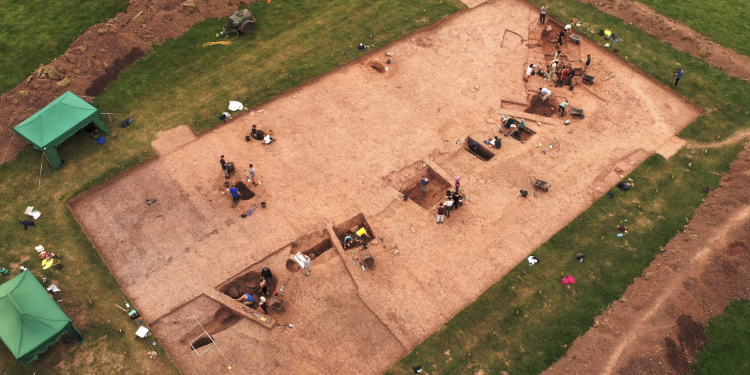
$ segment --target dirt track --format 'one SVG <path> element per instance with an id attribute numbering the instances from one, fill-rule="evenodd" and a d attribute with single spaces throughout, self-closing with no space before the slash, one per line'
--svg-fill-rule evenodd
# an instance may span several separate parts
<path id="1" fill-rule="evenodd" d="M 729 173 L 722 178 L 719 189 L 710 193 L 704 204 L 699 207 L 689 225 L 665 246 L 663 252 L 626 291 L 620 301 L 615 303 L 595 320 L 595 326 L 587 333 L 575 341 L 565 357 L 543 374 L 687 374 L 690 370 L 689 364 L 705 343 L 704 326 L 709 319 L 721 313 L 732 300 L 750 298 L 750 200 L 746 189 L 750 181 L 750 151 L 745 150 L 732 165 Z"/>
<path id="2" fill-rule="evenodd" d="M 126 13 L 118 13 L 116 17 L 91 27 L 72 43 L 66 53 L 46 65 L 53 67 L 59 75 L 43 76 L 32 74 L 28 79 L 0 97 L 0 143 L 6 162 L 12 160 L 21 148 L 28 144 L 25 140 L 13 136 L 13 128 L 68 90 L 89 100 L 103 92 L 106 87 L 116 79 L 120 71 L 142 57 L 156 45 L 162 44 L 166 39 L 179 37 L 198 22 L 211 17 L 223 17 L 237 7 L 228 5 L 233 1 L 219 0 L 193 0 L 195 7 L 180 5 L 187 2 L 179 0 L 151 0 L 147 1 L 130 1 Z M 240 1 L 236 3 L 245 5 L 248 1 Z"/>
<path id="3" fill-rule="evenodd" d="M 701 112 L 681 97 L 588 41 L 563 48 L 569 61 L 591 52 L 598 62 L 589 71 L 597 77 L 595 86 L 578 86 L 574 91 L 552 87 L 535 75 L 527 85 L 521 79 L 526 66 L 548 60 L 551 43 L 535 23 L 537 9 L 522 1 L 506 1 L 465 10 L 336 70 L 198 138 L 183 126 L 161 133 L 152 144 L 159 156 L 68 202 L 75 217 L 184 373 L 200 374 L 226 368 L 226 362 L 215 349 L 200 358 L 184 343 L 197 327 L 191 315 L 208 322 L 221 349 L 240 373 L 263 367 L 269 373 L 376 373 L 384 370 L 480 294 L 607 190 L 652 153 L 681 144 L 675 135 Z M 264 266 L 270 266 L 280 283 L 294 273 L 286 289 L 286 312 L 270 311 L 274 322 L 263 323 L 219 291 L 239 278 Z M 450 183 L 460 174 L 467 202 L 442 225 L 435 224 L 435 203 L 399 199 L 399 191 L 408 191 L 427 172 L 434 176 L 432 190 L 440 179 Z M 538 133 L 526 143 L 505 142 L 488 164 L 474 157 L 455 142 L 470 137 L 481 140 L 498 134 L 498 114 L 490 107 L 526 118 L 528 126 Z M 254 163 L 263 185 L 251 188 L 258 196 L 231 210 L 218 164 L 221 153 L 239 166 L 239 180 L 248 163 Z M 561 118 L 530 115 L 522 112 L 540 86 L 549 86 L 556 101 L 566 97 L 587 116 L 565 127 Z M 364 272 L 337 243 L 344 230 L 365 220 L 378 241 L 369 245 L 377 267 Z M 296 250 L 320 254 L 312 263 L 312 276 L 306 277 L 286 259 Z M 530 189 L 530 175 L 541 176 L 554 185 L 550 192 L 518 199 L 518 189 Z M 276 142 L 267 146 L 244 139 L 254 123 L 264 130 L 273 129 Z M 385 74 L 377 72 L 368 63 L 392 59 Z M 238 216 L 262 201 L 268 205 L 245 219 Z M 222 309 L 251 316 L 232 321 Z M 266 327 L 273 323 L 294 323 L 296 328 Z M 144 199 L 158 197 L 155 205 L 145 206 Z M 618 76 L 605 82 L 600 79 L 616 71 Z M 638 108 L 638 121 L 632 121 L 634 108 Z M 329 240 L 334 248 L 321 253 Z"/>

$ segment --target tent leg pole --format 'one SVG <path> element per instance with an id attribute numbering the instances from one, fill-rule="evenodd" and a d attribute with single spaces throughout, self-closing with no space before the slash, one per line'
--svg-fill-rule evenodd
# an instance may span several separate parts
<path id="1" fill-rule="evenodd" d="M 44 159 L 45 155 L 43 151 L 42 156 L 42 160 L 40 164 L 40 173 L 39 178 L 38 191 L 40 190 L 41 186 L 41 180 L 43 164 Z"/>
<path id="2" fill-rule="evenodd" d="M 15 132 L 13 132 L 10 142 L 7 148 L 6 147 L 6 152 L 5 152 L 1 162 L 0 161 L 0 165 L 4 164 L 4 160 L 6 156 L 8 151 L 9 151 L 9 147 L 11 146 L 13 138 L 14 138 Z"/>

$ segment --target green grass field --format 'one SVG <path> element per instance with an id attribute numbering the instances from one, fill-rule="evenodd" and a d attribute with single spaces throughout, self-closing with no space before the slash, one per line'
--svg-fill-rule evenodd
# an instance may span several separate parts
<path id="1" fill-rule="evenodd" d="M 411 366 L 422 365 L 429 373 L 450 374 L 474 374 L 481 368 L 487 374 L 499 374 L 503 371 L 513 374 L 538 374 L 565 354 L 568 346 L 593 325 L 594 318 L 621 296 L 625 289 L 659 253 L 659 246 L 665 244 L 681 229 L 705 196 L 702 186 L 716 187 L 720 178 L 741 149 L 741 145 L 733 145 L 704 154 L 684 149 L 667 161 L 659 155 L 651 156 L 629 176 L 637 185 L 627 193 L 614 188 L 615 199 L 604 196 L 533 253 L 541 262 L 531 267 L 524 261 L 397 363 L 387 374 L 411 374 Z M 576 285 L 564 286 L 559 282 L 563 276 L 573 275 L 576 280 Z M 616 237 L 618 225 L 626 225 L 630 231 L 622 238 Z M 575 258 L 575 253 L 584 252 L 584 261 L 580 264 Z M 694 168 L 686 173 L 685 166 L 691 162 Z"/>
<path id="2" fill-rule="evenodd" d="M 112 133 L 102 147 L 85 135 L 74 135 L 59 148 L 67 164 L 57 171 L 43 170 L 41 190 L 37 191 L 41 153 L 32 149 L 23 150 L 11 163 L 0 166 L 0 238 L 0 265 L 21 264 L 53 280 L 63 291 L 57 298 L 64 299 L 61 305 L 88 340 L 68 350 L 60 343 L 29 366 L 29 370 L 49 374 L 107 374 L 111 373 L 170 374 L 179 373 L 160 345 L 152 346 L 147 341 L 131 339 L 136 327 L 114 304 L 122 304 L 120 287 L 64 203 L 72 197 L 155 155 L 149 144 L 157 131 L 188 123 L 198 130 L 208 129 L 219 122 L 218 117 L 230 100 L 240 100 L 252 107 L 349 61 L 342 51 L 356 57 L 355 43 L 383 45 L 465 6 L 454 0 L 419 0 L 404 2 L 393 0 L 369 1 L 365 0 L 319 1 L 288 0 L 271 3 L 257 2 L 249 5 L 259 23 L 253 35 L 236 39 L 232 45 L 201 48 L 197 44 L 216 40 L 215 34 L 223 25 L 222 20 L 208 20 L 198 24 L 183 36 L 157 47 L 142 60 L 127 69 L 94 103 L 103 112 L 126 113 L 137 121 L 124 131 L 110 122 Z M 40 244 L 63 257 L 65 269 L 40 271 L 34 247 Z M 15 361 L 4 345 L 0 345 L 0 374 L 22 374 L 28 372 Z M 23 213 L 28 204 L 43 212 L 37 227 L 24 231 L 18 221 L 27 219 Z M 163 355 L 157 360 L 149 360 L 145 352 L 153 348 Z M 88 363 L 87 355 L 92 355 L 93 362 Z"/>
<path id="3" fill-rule="evenodd" d="M 686 25 L 702 35 L 709 38 L 725 47 L 730 48 L 743 55 L 750 56 L 750 4 L 745 0 L 717 0 L 713 1 L 695 0 L 674 1 L 670 0 L 634 0 L 649 6 L 657 12 Z"/>
<path id="4" fill-rule="evenodd" d="M 731 375 L 743 375 L 750 374 L 750 363 L 747 359 L 747 353 L 750 353 L 750 300 L 734 301 L 734 302 L 727 306 L 721 315 L 715 317 L 708 322 L 706 329 L 706 333 L 709 339 L 697 357 L 693 367 L 696 375 L 710 375 L 714 374 Z"/>
<path id="5" fill-rule="evenodd" d="M 48 63 L 66 51 L 71 43 L 89 27 L 104 20 L 114 17 L 116 13 L 125 11 L 129 0 L 72 1 L 68 0 L 52 2 L 39 0 L 0 0 L 0 62 L 0 93 L 5 93 L 29 76 L 39 65 Z"/>
<path id="6" fill-rule="evenodd" d="M 617 195 L 614 200 L 603 197 L 533 253 L 542 261 L 532 268 L 524 261 L 391 368 L 387 374 L 411 374 L 411 366 L 422 365 L 429 372 L 457 374 L 475 374 L 481 367 L 486 373 L 533 374 L 543 371 L 566 353 L 567 347 L 593 325 L 593 319 L 622 294 L 668 241 L 681 229 L 703 198 L 702 184 L 714 187 L 742 148 L 739 143 L 701 155 L 685 148 L 667 161 L 657 155 L 652 156 L 628 176 L 636 182 L 636 188 L 626 193 L 614 189 Z M 681 135 L 691 140 L 707 143 L 731 136 L 736 130 L 750 126 L 746 103 L 750 100 L 750 86 L 691 56 L 680 52 L 617 18 L 605 14 L 594 7 L 571 0 L 531 0 L 535 4 L 549 3 L 551 15 L 563 21 L 575 17 L 592 23 L 592 30 L 610 29 L 628 42 L 615 45 L 631 63 L 665 84 L 669 84 L 677 62 L 687 73 L 676 90 L 707 112 L 682 131 Z M 615 238 L 616 226 L 622 221 L 630 230 L 624 239 Z M 569 288 L 560 285 L 561 276 L 570 274 L 576 278 L 577 284 Z M 573 257 L 578 251 L 587 254 L 584 263 L 577 263 Z M 690 162 L 699 167 L 685 173 L 684 167 Z M 450 349 L 450 356 L 443 353 Z"/>

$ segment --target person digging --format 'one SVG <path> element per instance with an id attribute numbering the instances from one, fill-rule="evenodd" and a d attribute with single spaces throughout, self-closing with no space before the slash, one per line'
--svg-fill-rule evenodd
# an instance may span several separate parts
<path id="1" fill-rule="evenodd" d="M 344 245 L 345 249 L 355 245 L 355 243 L 361 242 L 361 240 L 358 236 L 356 239 L 349 235 L 346 235 L 344 239 Z"/>
<path id="2" fill-rule="evenodd" d="M 242 295 L 239 298 L 235 299 L 235 300 L 240 302 L 247 306 L 252 306 L 253 302 L 254 304 L 254 299 L 252 295 L 247 293 Z"/>
<path id="3" fill-rule="evenodd" d="M 232 206 L 230 207 L 234 208 L 236 207 L 240 200 L 241 193 L 239 193 L 239 190 L 234 186 L 236 185 L 232 185 L 227 191 L 229 191 L 232 197 Z"/>

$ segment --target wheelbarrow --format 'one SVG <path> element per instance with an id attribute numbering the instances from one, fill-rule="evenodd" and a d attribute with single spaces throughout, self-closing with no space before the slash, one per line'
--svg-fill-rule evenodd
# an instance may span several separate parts
<path id="1" fill-rule="evenodd" d="M 283 299 L 273 296 L 275 297 L 271 297 L 268 301 L 268 305 L 276 310 L 285 311 L 285 302 Z"/>
<path id="2" fill-rule="evenodd" d="M 374 269 L 374 259 L 371 254 L 369 250 L 366 248 L 359 250 L 359 254 L 360 258 L 365 266 L 369 267 L 370 269 Z"/>
<path id="3" fill-rule="evenodd" d="M 569 34 L 569 41 L 576 44 L 580 44 L 582 37 L 580 36 L 571 34 L 570 36 Z"/>
<path id="4" fill-rule="evenodd" d="M 545 192 L 548 192 L 550 186 L 547 182 L 540 180 L 535 177 L 534 176 L 534 181 L 532 181 L 532 185 L 537 189 L 542 190 Z"/>
<path id="5" fill-rule="evenodd" d="M 583 76 L 583 80 L 584 84 L 589 85 L 593 85 L 595 77 L 584 73 Z"/>
<path id="6" fill-rule="evenodd" d="M 570 112 L 571 116 L 573 117 L 577 117 L 581 119 L 583 119 L 585 118 L 584 111 L 583 109 L 575 108 L 571 107 Z"/>

